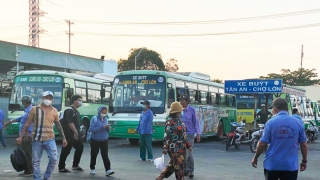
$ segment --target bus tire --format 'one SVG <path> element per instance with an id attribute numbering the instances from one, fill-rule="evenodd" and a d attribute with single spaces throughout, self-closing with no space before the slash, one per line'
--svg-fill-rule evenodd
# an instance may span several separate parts
<path id="1" fill-rule="evenodd" d="M 89 128 L 89 123 L 90 125 L 89 119 L 86 118 L 81 121 L 80 130 L 80 137 L 82 141 L 82 142 L 86 142 L 87 133 Z"/>
<path id="2" fill-rule="evenodd" d="M 223 139 L 224 132 L 224 128 L 222 120 L 221 122 L 220 120 L 218 126 L 218 130 L 217 134 L 216 139 L 220 141 Z"/>
<path id="3" fill-rule="evenodd" d="M 139 143 L 139 139 L 137 138 L 128 138 L 129 141 L 131 145 L 138 145 Z"/>

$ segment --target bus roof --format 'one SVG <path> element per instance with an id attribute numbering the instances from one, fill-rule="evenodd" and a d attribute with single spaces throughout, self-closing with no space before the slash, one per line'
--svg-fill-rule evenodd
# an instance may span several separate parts
<path id="1" fill-rule="evenodd" d="M 213 82 L 192 77 L 193 76 L 189 76 L 190 72 L 182 73 L 183 72 L 175 73 L 163 71 L 151 70 L 132 70 L 130 71 L 126 71 L 118 72 L 117 75 L 138 75 L 144 74 L 145 75 L 161 75 L 185 81 L 193 82 L 198 83 L 214 86 L 220 88 L 224 88 L 224 85 L 219 83 Z"/>
<path id="2" fill-rule="evenodd" d="M 102 76 L 106 79 L 102 79 L 101 72 L 99 76 L 95 77 L 94 75 L 90 77 L 91 76 L 86 75 L 76 74 L 64 72 L 55 71 L 47 70 L 32 70 L 30 71 L 24 71 L 20 72 L 15 76 L 32 75 L 50 75 L 61 76 L 67 78 L 82 80 L 92 82 L 101 83 L 107 81 L 113 81 L 113 77 L 109 75 L 106 75 Z"/>

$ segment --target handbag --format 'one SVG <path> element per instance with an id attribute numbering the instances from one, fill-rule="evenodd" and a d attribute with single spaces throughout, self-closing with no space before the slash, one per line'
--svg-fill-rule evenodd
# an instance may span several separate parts
<path id="1" fill-rule="evenodd" d="M 154 160 L 154 164 L 157 170 L 158 169 L 161 173 L 163 171 L 165 167 L 164 162 L 164 155 L 160 156 L 162 157 L 157 158 Z"/>

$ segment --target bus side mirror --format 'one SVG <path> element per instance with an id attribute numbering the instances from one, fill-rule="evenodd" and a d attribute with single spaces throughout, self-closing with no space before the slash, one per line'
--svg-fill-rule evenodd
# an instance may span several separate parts
<path id="1" fill-rule="evenodd" d="M 312 110 L 314 107 L 312 102 L 311 105 Z"/>
<path id="2" fill-rule="evenodd" d="M 69 88 L 66 90 L 66 94 L 67 98 L 71 98 L 71 97 L 73 94 L 73 89 Z"/>
<path id="3" fill-rule="evenodd" d="M 105 89 L 101 89 L 100 91 L 100 95 L 101 99 L 105 97 L 105 92 L 106 94 Z"/>

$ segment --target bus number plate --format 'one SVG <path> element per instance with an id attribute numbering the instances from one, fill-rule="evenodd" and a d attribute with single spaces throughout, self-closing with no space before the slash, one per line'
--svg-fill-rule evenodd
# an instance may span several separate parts
<path id="1" fill-rule="evenodd" d="M 130 134 L 134 134 L 135 133 L 135 129 L 128 129 L 128 133 Z"/>

